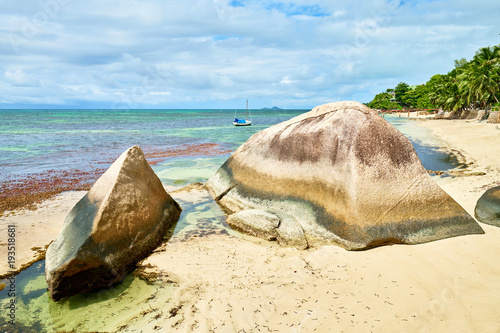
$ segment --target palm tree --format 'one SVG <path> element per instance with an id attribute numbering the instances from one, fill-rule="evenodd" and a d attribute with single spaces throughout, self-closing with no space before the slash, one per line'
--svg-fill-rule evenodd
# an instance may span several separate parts
<path id="1" fill-rule="evenodd" d="M 466 95 L 460 87 L 459 80 L 460 71 L 458 69 L 454 69 L 447 75 L 448 79 L 445 84 L 445 89 L 447 96 L 447 98 L 443 105 L 445 109 L 452 111 L 458 111 L 464 109 L 468 105 Z"/>
<path id="2" fill-rule="evenodd" d="M 489 47 L 485 47 L 478 50 L 472 60 L 468 61 L 464 58 L 455 61 L 455 68 L 445 75 L 438 74 L 433 76 L 427 81 L 423 90 L 427 94 L 428 100 L 433 106 L 441 108 L 448 111 L 458 111 L 481 106 L 486 110 L 490 109 L 493 104 L 500 105 L 500 45 Z M 397 101 L 402 104 L 410 101 L 412 96 L 416 98 L 416 91 L 407 94 L 409 88 L 405 83 L 401 83 L 394 89 Z M 427 98 L 421 100 L 425 102 Z M 411 103 L 415 104 L 415 100 Z"/>
<path id="3" fill-rule="evenodd" d="M 459 70 L 455 69 L 445 75 L 434 75 L 427 83 L 430 87 L 429 99 L 431 103 L 445 110 L 451 111 L 455 111 L 463 109 L 468 104 L 462 90 L 460 89 L 459 80 Z"/>
<path id="4" fill-rule="evenodd" d="M 464 69 L 463 73 L 459 75 L 460 83 L 459 85 L 462 91 L 466 93 L 468 101 L 472 103 L 478 103 L 486 108 L 493 103 L 500 103 L 497 96 L 500 91 L 500 46 L 482 48 L 476 52 L 476 54 L 473 59 Z"/>
<path id="5" fill-rule="evenodd" d="M 443 106 L 448 97 L 446 92 L 445 85 L 447 80 L 446 75 L 436 74 L 429 79 L 426 84 L 429 88 L 429 98 L 430 102 L 436 106 L 436 107 L 443 108 Z"/>

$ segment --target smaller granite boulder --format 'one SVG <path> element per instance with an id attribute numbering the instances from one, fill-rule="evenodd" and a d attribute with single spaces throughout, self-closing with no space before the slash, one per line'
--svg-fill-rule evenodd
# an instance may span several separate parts
<path id="1" fill-rule="evenodd" d="M 308 248 L 308 243 L 304 231 L 301 226 L 297 219 L 290 215 L 280 212 L 281 213 L 276 213 L 280 220 L 279 226 L 276 230 L 276 237 L 277 241 L 281 246 L 286 247 L 293 247 L 298 249 L 303 250 Z"/>
<path id="2" fill-rule="evenodd" d="M 490 111 L 490 113 L 487 122 L 490 123 L 500 123 L 500 112 L 498 111 Z"/>
<path id="3" fill-rule="evenodd" d="M 134 268 L 136 263 L 144 258 L 161 243 L 166 233 L 179 219 L 181 208 L 166 192 L 161 182 L 146 160 L 142 151 L 138 146 L 134 146 L 123 153 L 96 182 L 89 191 L 75 206 L 69 213 L 57 238 L 49 247 L 46 254 L 46 266 L 45 273 L 51 297 L 56 301 L 62 298 L 101 287 L 108 286 L 119 281 Z"/>
<path id="4" fill-rule="evenodd" d="M 294 247 L 300 249 L 306 249 L 308 245 L 304 232 L 298 221 L 292 216 L 281 212 L 279 213 L 261 209 L 247 209 L 231 215 L 226 219 L 227 224 L 235 230 L 270 241 L 277 240 L 280 245 L 286 247 Z"/>
<path id="5" fill-rule="evenodd" d="M 478 221 L 495 226 L 500 227 L 500 186 L 491 188 L 484 193 L 479 199 L 476 205 L 475 210 L 475 216 Z"/>
<path id="6" fill-rule="evenodd" d="M 226 220 L 227 224 L 233 228 L 233 229 L 250 235 L 268 240 L 276 240 L 275 230 L 279 227 L 279 218 L 275 215 L 263 209 L 247 209 L 249 210 L 244 210 L 232 215 Z"/>

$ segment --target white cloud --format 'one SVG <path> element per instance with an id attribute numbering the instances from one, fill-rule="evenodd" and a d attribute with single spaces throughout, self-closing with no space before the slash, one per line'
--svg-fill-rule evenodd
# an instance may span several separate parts
<path id="1" fill-rule="evenodd" d="M 318 103 L 339 100 L 369 101 L 377 93 L 404 81 L 410 84 L 424 83 L 432 74 L 448 72 L 453 66 L 453 59 L 464 57 L 470 58 L 478 48 L 499 43 L 496 13 L 500 12 L 500 3 L 486 0 L 468 1 L 435 0 L 419 1 L 380 0 L 355 2 L 344 0 L 334 2 L 325 0 L 268 1 L 242 0 L 144 1 L 125 0 L 113 1 L 97 1 L 43 0 L 34 3 L 9 2 L 2 6 L 0 17 L 0 32 L 6 38 L 0 40 L 0 86 L 4 95 L 2 101 L 11 105 L 44 105 L 118 107 L 233 107 L 234 101 L 249 98 L 255 107 L 274 105 L 285 107 L 312 107 Z"/>
<path id="2" fill-rule="evenodd" d="M 14 69 L 5 71 L 4 76 L 5 81 L 12 84 L 14 86 L 27 87 L 29 86 L 34 87 L 39 85 L 39 83 L 37 79 L 30 75 L 26 73 L 23 69 L 17 68 L 18 69 Z"/>

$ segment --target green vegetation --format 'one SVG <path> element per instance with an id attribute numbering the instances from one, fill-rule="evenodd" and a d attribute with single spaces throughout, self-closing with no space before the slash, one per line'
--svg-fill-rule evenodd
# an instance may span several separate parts
<path id="1" fill-rule="evenodd" d="M 500 45 L 485 47 L 478 50 L 472 60 L 468 61 L 464 58 L 455 61 L 455 68 L 446 74 L 437 74 L 431 77 L 425 84 L 410 86 L 402 81 L 393 89 L 388 89 L 383 93 L 377 94 L 373 100 L 367 104 L 371 108 L 384 110 L 395 109 L 433 109 L 440 108 L 446 111 L 456 111 L 481 108 L 487 110 L 498 108 L 500 96 Z"/>
<path id="2" fill-rule="evenodd" d="M 397 109 L 400 107 L 399 106 L 391 92 L 390 93 L 388 88 L 388 91 L 381 93 L 377 94 L 374 98 L 368 105 L 370 107 L 376 109 L 390 110 L 391 109 Z"/>

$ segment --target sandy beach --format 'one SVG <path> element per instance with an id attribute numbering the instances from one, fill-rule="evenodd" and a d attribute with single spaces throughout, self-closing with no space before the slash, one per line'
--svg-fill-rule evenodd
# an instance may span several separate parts
<path id="1" fill-rule="evenodd" d="M 217 234 L 164 244 L 142 263 L 145 271 L 158 277 L 156 283 L 176 286 L 168 297 L 154 297 L 144 300 L 133 316 L 123 317 L 111 326 L 104 325 L 106 331 L 139 332 L 165 331 L 196 332 L 479 332 L 500 332 L 500 229 L 481 223 L 486 234 L 459 237 L 418 245 L 396 245 L 379 247 L 365 251 L 351 252 L 335 246 L 325 246 L 302 251 L 285 248 L 251 237 L 239 237 L 234 234 Z M 500 184 L 500 130 L 498 125 L 455 120 L 428 120 L 419 122 L 420 126 L 430 129 L 460 156 L 466 167 L 446 177 L 432 176 L 435 181 L 472 215 L 477 199 L 489 188 Z M 6 258 L 7 225 L 15 224 L 18 233 L 16 267 L 27 265 L 38 257 L 43 249 L 57 236 L 65 216 L 73 206 L 86 192 L 65 192 L 55 199 L 42 203 L 36 211 L 15 211 L 0 217 L 0 254 Z M 203 189 L 196 188 L 189 191 L 171 194 L 193 202 L 207 195 Z M 9 273 L 4 259 L 0 264 L 0 274 Z"/>
<path id="2" fill-rule="evenodd" d="M 428 119 L 434 119 L 436 115 L 436 113 L 435 112 L 415 111 L 409 111 L 411 112 L 401 110 L 401 112 L 383 113 L 385 112 L 381 111 L 384 117 L 391 117 L 406 118 L 421 119 L 419 120 Z"/>

